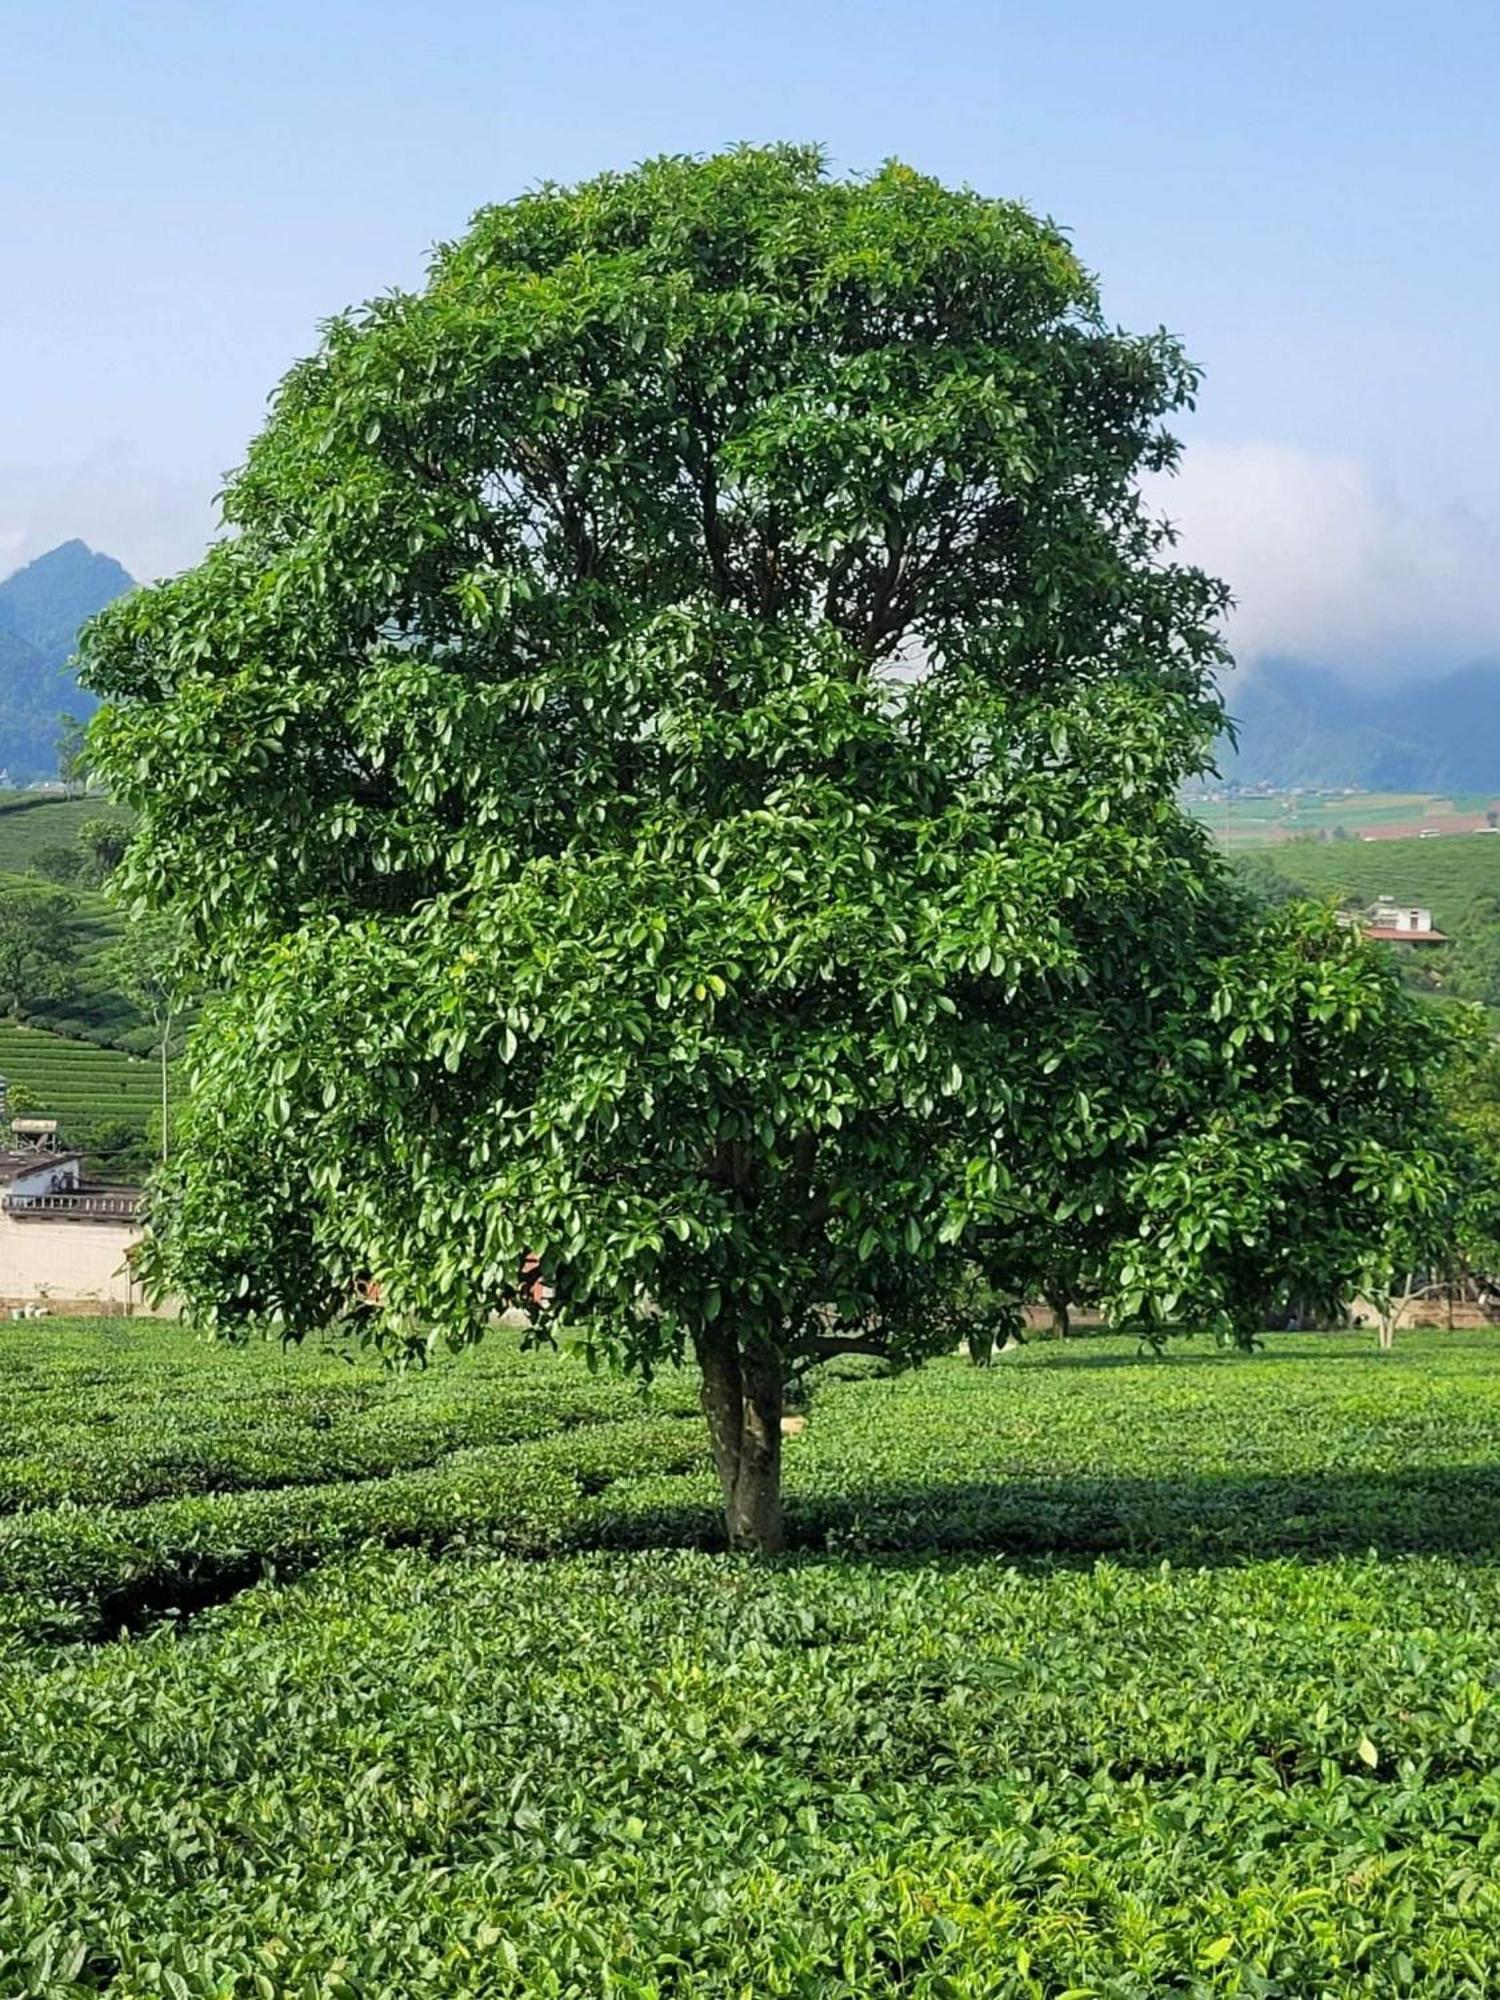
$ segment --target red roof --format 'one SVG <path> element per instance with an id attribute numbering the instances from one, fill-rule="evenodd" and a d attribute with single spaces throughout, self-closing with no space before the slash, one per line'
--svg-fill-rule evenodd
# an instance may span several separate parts
<path id="1" fill-rule="evenodd" d="M 1447 935 L 1435 929 L 1419 930 L 1398 928 L 1394 925 L 1382 925 L 1368 924 L 1362 927 L 1365 938 L 1375 940 L 1414 943 L 1436 943 L 1449 941 Z"/>

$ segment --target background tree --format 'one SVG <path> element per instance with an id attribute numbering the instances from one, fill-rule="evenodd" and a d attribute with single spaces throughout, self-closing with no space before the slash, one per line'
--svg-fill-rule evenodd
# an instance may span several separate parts
<path id="1" fill-rule="evenodd" d="M 733 1543 L 780 1544 L 780 1418 L 787 1379 L 841 1352 L 910 1360 L 956 1339 L 953 1291 L 978 1242 L 1037 1228 L 1089 1182 L 1114 1124 L 1145 1130 L 1157 1074 L 1098 1044 L 1101 1022 L 1132 1020 L 1144 1046 L 1185 1000 L 1141 978 L 1142 951 L 1215 902 L 1216 866 L 1174 796 L 1217 732 L 1220 586 L 1177 562 L 1138 485 L 1176 456 L 1162 421 L 1191 400 L 1195 376 L 1170 338 L 1112 331 L 1066 238 L 1016 205 L 950 191 L 896 164 L 862 182 L 831 181 L 811 150 L 780 148 L 650 165 L 489 210 L 435 261 L 427 288 L 343 315 L 287 381 L 225 504 L 234 532 L 198 569 L 108 611 L 85 640 L 91 682 L 110 699 L 93 744 L 114 795 L 140 813 L 125 892 L 182 917 L 209 1001 L 192 1045 L 195 1089 L 176 1166 L 155 1197 L 146 1271 L 221 1330 L 273 1320 L 296 1332 L 355 1311 L 388 1346 L 467 1341 L 519 1297 L 523 1259 L 535 1252 L 552 1294 L 542 1323 L 637 1371 L 695 1359 Z"/>
<path id="2" fill-rule="evenodd" d="M 1491 1008 L 1500 1007 L 1500 895 L 1480 895 L 1473 898 L 1462 913 L 1455 928 L 1455 942 L 1444 970 L 1452 992 Z"/>
<path id="3" fill-rule="evenodd" d="M 76 909 L 75 899 L 62 890 L 22 883 L 0 895 L 0 1003 L 12 1010 L 25 1003 L 65 998 L 72 991 L 79 952 L 72 924 Z"/>
<path id="4" fill-rule="evenodd" d="M 170 1084 L 172 1063 L 181 1052 L 180 1032 L 192 999 L 193 973 L 180 916 L 170 908 L 163 911 L 144 910 L 128 912 L 121 935 L 105 956 L 102 968 L 110 985 L 140 1008 L 151 1024 L 160 1077 L 159 1128 L 159 1158 L 166 1163 L 170 1153 L 172 1112 Z"/>
<path id="5" fill-rule="evenodd" d="M 92 772 L 91 754 L 87 722 L 76 717 L 65 715 L 59 718 L 60 732 L 57 748 L 58 773 L 68 796 L 81 795 L 87 788 Z"/>
<path id="6" fill-rule="evenodd" d="M 1165 1070 L 1171 1081 L 1153 1142 L 1125 1167 L 1119 1197 L 1121 1225 L 1110 1249 L 1108 1289 L 1123 1314 L 1211 1327 L 1242 1343 L 1293 1309 L 1334 1320 L 1355 1295 L 1386 1290 L 1393 1274 L 1444 1253 L 1462 1173 L 1444 1089 L 1455 1050 L 1454 1027 L 1404 989 L 1398 970 L 1325 907 L 1288 904 L 1243 927 L 1216 959 L 1204 956 L 1200 994 L 1170 1017 L 1162 1039 L 1176 1051 Z"/>
<path id="7" fill-rule="evenodd" d="M 78 840 L 86 858 L 85 865 L 93 880 L 101 884 L 106 881 L 123 858 L 130 841 L 129 823 L 119 817 L 100 815 L 86 820 L 79 830 Z"/>
<path id="8" fill-rule="evenodd" d="M 32 857 L 30 867 L 35 873 L 57 883 L 66 884 L 77 882 L 86 869 L 86 857 L 77 846 L 57 841 L 38 849 Z"/>

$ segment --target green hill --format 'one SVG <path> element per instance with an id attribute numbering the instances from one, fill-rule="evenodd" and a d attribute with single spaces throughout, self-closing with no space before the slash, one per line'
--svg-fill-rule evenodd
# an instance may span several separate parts
<path id="1" fill-rule="evenodd" d="M 78 954 L 71 991 L 63 998 L 28 997 L 17 1009 L 22 1022 L 62 1035 L 134 1055 L 149 1054 L 154 1045 L 153 1032 L 137 1007 L 116 989 L 107 957 L 121 935 L 121 916 L 101 892 L 71 888 L 53 892 L 70 907 L 65 920 Z M 0 899 L 37 890 L 36 877 L 0 873 Z"/>
<path id="2" fill-rule="evenodd" d="M 151 1127 L 160 1101 L 160 1073 L 156 1063 L 14 1023 L 0 1022 L 0 1073 L 33 1114 L 58 1118 L 62 1143 L 86 1151 L 90 1170 L 109 1179 L 137 1179 L 148 1169 L 152 1156 Z"/>
<path id="3" fill-rule="evenodd" d="M 1500 895 L 1500 836 L 1459 834 L 1435 839 L 1287 843 L 1246 852 L 1311 894 L 1350 898 L 1367 905 L 1383 895 L 1431 908 L 1438 928 L 1456 930 L 1475 898 Z"/>
<path id="4" fill-rule="evenodd" d="M 99 796 L 66 798 L 45 793 L 0 790 L 0 873 L 22 874 L 35 867 L 51 848 L 77 847 L 83 826 L 93 819 L 117 819 L 128 824 L 131 817 L 127 809 Z"/>
<path id="5" fill-rule="evenodd" d="M 0 1024 L 0 1070 L 21 1093 L 21 1103 L 38 1114 L 58 1116 L 63 1142 L 86 1151 L 91 1170 L 111 1179 L 138 1179 L 152 1158 L 151 1127 L 159 1103 L 160 1075 L 154 1059 L 155 1032 L 138 1009 L 117 990 L 109 957 L 123 929 L 119 912 L 101 890 L 48 879 L 58 858 L 72 852 L 84 861 L 78 835 L 88 819 L 129 816 L 99 798 L 64 799 L 41 794 L 0 794 L 0 906 L 9 896 L 53 896 L 76 955 L 66 998 L 23 995 L 17 1006 L 18 1019 Z"/>

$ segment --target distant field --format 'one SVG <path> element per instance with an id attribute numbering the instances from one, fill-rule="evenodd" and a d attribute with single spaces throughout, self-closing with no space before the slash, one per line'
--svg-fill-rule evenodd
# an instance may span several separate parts
<path id="1" fill-rule="evenodd" d="M 1276 871 L 1314 893 L 1354 897 L 1366 905 L 1382 895 L 1431 907 L 1438 928 L 1453 928 L 1470 902 L 1480 894 L 1500 894 L 1500 840 L 1469 835 L 1435 840 L 1410 839 L 1373 842 L 1284 843 L 1265 852 Z"/>
<path id="2" fill-rule="evenodd" d="M 130 814 L 123 808 L 96 797 L 70 799 L 28 792 L 0 792 L 0 873 L 25 873 L 34 867 L 38 855 L 49 848 L 75 845 L 83 825 L 94 818 L 129 820 Z"/>
<path id="3" fill-rule="evenodd" d="M 1352 838 L 1385 841 L 1419 836 L 1425 827 L 1443 834 L 1471 836 L 1473 828 L 1486 824 L 1486 812 L 1500 805 L 1500 796 L 1461 795 L 1453 797 L 1416 793 L 1372 793 L 1318 797 L 1290 793 L 1278 796 L 1227 801 L 1193 800 L 1189 807 L 1220 843 L 1235 848 L 1280 844 L 1301 835 L 1333 835 L 1339 827 Z"/>

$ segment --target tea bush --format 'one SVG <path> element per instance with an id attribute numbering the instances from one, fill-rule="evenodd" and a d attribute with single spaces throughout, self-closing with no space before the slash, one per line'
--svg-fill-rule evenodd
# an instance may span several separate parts
<path id="1" fill-rule="evenodd" d="M 1189 1347 L 1156 1364 L 1104 1339 L 1031 1347 L 984 1374 L 953 1364 L 899 1380 L 825 1383 L 787 1454 L 800 1553 L 759 1567 L 711 1551 L 717 1512 L 688 1380 L 666 1377 L 649 1398 L 506 1339 L 421 1376 L 393 1377 L 330 1350 L 202 1350 L 175 1329 L 20 1327 L 0 1335 L 11 1430 L 0 1566 L 10 1650 L 0 1654 L 0 1993 L 44 1996 L 617 1996 L 824 1996 L 1488 1995 L 1500 1981 L 1500 1479 L 1494 1471 L 1500 1344 L 1487 1335 L 1411 1335 L 1387 1358 L 1361 1338 L 1282 1337 L 1252 1358 Z"/>

